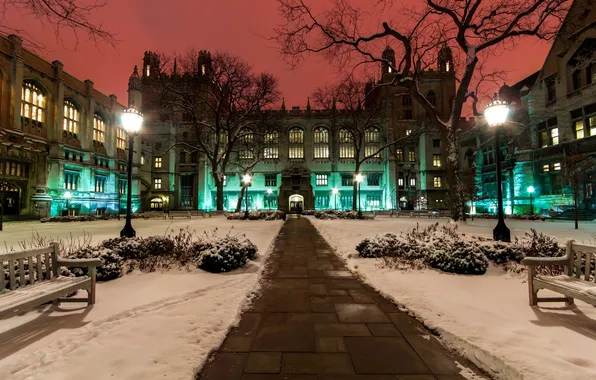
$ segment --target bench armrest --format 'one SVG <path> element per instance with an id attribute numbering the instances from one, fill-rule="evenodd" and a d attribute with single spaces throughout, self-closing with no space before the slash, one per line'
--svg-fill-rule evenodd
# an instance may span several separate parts
<path id="1" fill-rule="evenodd" d="M 101 260 L 97 258 L 85 259 L 65 259 L 61 258 L 57 260 L 57 265 L 61 266 L 70 267 L 95 267 L 100 266 L 103 264 Z"/>
<path id="2" fill-rule="evenodd" d="M 523 265 L 532 266 L 544 265 L 548 266 L 559 265 L 567 265 L 569 260 L 567 256 L 563 256 L 561 257 L 547 257 L 543 258 L 535 257 L 528 257 L 524 258 L 521 262 Z"/>

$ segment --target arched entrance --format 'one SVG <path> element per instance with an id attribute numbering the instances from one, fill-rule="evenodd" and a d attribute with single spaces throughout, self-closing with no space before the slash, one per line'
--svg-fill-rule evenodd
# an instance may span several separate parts
<path id="1" fill-rule="evenodd" d="M 290 213 L 301 213 L 304 208 L 304 197 L 298 194 L 294 194 L 289 197 L 289 209 Z"/>
<path id="2" fill-rule="evenodd" d="M 15 185 L 11 183 L 7 182 L 0 182 L 0 208 L 2 208 L 4 215 L 19 215 L 20 205 L 20 195 L 19 188 Z"/>
<path id="3" fill-rule="evenodd" d="M 164 207 L 163 206 L 163 199 L 160 197 L 156 197 L 150 200 L 150 210 L 153 211 L 163 211 Z"/>

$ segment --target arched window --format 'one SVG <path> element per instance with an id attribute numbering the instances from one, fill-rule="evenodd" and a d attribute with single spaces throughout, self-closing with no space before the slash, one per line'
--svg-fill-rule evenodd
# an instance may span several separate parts
<path id="1" fill-rule="evenodd" d="M 380 129 L 375 127 L 371 127 L 365 131 L 365 156 L 380 157 L 380 153 L 377 153 L 380 147 Z"/>
<path id="2" fill-rule="evenodd" d="M 354 144 L 353 135 L 348 130 L 344 129 L 340 129 L 339 134 L 339 153 L 340 159 L 353 159 L 355 156 L 354 151 Z"/>
<path id="3" fill-rule="evenodd" d="M 437 95 L 434 91 L 430 91 L 426 94 L 426 98 L 430 104 L 434 107 L 438 106 L 437 105 Z"/>
<path id="4" fill-rule="evenodd" d="M 273 131 L 265 134 L 264 139 L 265 147 L 263 151 L 263 155 L 265 159 L 279 159 L 279 149 L 278 145 L 279 141 L 279 136 L 277 131 Z"/>
<path id="5" fill-rule="evenodd" d="M 93 134 L 93 139 L 94 141 L 102 144 L 105 143 L 105 122 L 103 118 L 98 114 L 97 113 L 94 115 Z"/>
<path id="6" fill-rule="evenodd" d="M 126 131 L 122 128 L 117 128 L 117 149 L 124 150 L 126 149 L 127 140 L 127 136 Z"/>
<path id="7" fill-rule="evenodd" d="M 329 130 L 324 127 L 316 127 L 313 133 L 314 153 L 314 159 L 329 159 Z"/>
<path id="8" fill-rule="evenodd" d="M 241 131 L 239 139 L 239 152 L 238 154 L 240 159 L 250 159 L 254 158 L 254 153 L 253 149 L 254 145 L 254 134 L 250 129 L 246 129 Z"/>
<path id="9" fill-rule="evenodd" d="M 63 130 L 70 132 L 74 134 L 78 134 L 79 132 L 80 113 L 78 109 L 73 102 L 65 99 L 64 105 Z"/>
<path id="10" fill-rule="evenodd" d="M 22 88 L 21 116 L 42 123 L 45 121 L 45 113 L 46 99 L 41 89 L 36 86 L 31 82 L 24 82 Z"/>
<path id="11" fill-rule="evenodd" d="M 304 132 L 301 128 L 297 127 L 292 127 L 289 132 L 289 159 L 304 159 Z"/>

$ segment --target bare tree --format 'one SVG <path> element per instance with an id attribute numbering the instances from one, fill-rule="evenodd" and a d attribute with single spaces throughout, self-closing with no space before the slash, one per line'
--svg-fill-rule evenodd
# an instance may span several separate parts
<path id="1" fill-rule="evenodd" d="M 24 35 L 28 44 L 40 49 L 41 45 L 26 31 L 13 26 L 7 19 L 8 13 L 14 11 L 22 15 L 28 15 L 33 17 L 45 26 L 50 28 L 54 33 L 57 40 L 64 43 L 64 31 L 74 37 L 74 49 L 78 47 L 81 35 L 86 35 L 94 44 L 105 43 L 114 46 L 117 42 L 114 34 L 105 28 L 101 21 L 96 22 L 91 19 L 99 10 L 107 5 L 107 0 L 4 0 L 0 0 L 0 33 L 5 34 L 14 33 Z"/>
<path id="2" fill-rule="evenodd" d="M 444 135 L 447 141 L 447 163 L 451 216 L 455 220 L 459 220 L 464 212 L 458 168 L 458 148 L 457 144 L 458 124 L 466 101 L 474 102 L 473 82 L 477 80 L 477 69 L 480 63 L 494 56 L 495 50 L 510 46 L 523 35 L 543 39 L 553 38 L 572 0 L 425 0 L 423 5 L 413 9 L 407 9 L 389 0 L 376 1 L 378 12 L 371 12 L 348 0 L 334 0 L 328 11 L 316 12 L 310 0 L 278 0 L 283 23 L 276 28 L 274 39 L 279 43 L 282 55 L 293 65 L 298 65 L 312 53 L 322 53 L 337 66 L 355 67 L 362 64 L 381 63 L 388 65 L 394 75 L 392 81 L 383 85 L 398 85 L 407 87 L 411 95 L 425 110 L 434 124 Z M 442 115 L 424 95 L 420 89 L 424 70 L 444 46 L 448 46 L 461 63 L 456 75 L 457 83 L 456 93 L 451 102 L 451 108 L 447 115 Z M 382 56 L 381 49 L 391 44 L 401 58 L 395 62 Z M 373 28 L 366 28 L 371 24 L 375 24 Z"/>
<path id="3" fill-rule="evenodd" d="M 563 167 L 561 178 L 571 191 L 573 198 L 575 213 L 575 229 L 578 229 L 579 225 L 579 203 L 580 197 L 584 190 L 583 186 L 587 181 L 588 176 L 596 169 L 596 163 L 590 155 L 585 153 L 576 153 L 572 151 L 575 149 L 569 149 L 568 155 L 564 157 L 562 165 Z"/>
<path id="4" fill-rule="evenodd" d="M 421 130 L 413 131 L 411 135 L 394 138 L 388 129 L 384 135 L 383 130 L 380 126 L 386 123 L 387 116 L 385 105 L 366 91 L 367 87 L 365 82 L 356 79 L 351 75 L 334 85 L 318 88 L 313 95 L 314 104 L 328 110 L 332 110 L 331 118 L 338 131 L 339 144 L 351 146 L 350 152 L 355 163 L 354 172 L 360 173 L 362 165 L 366 162 L 371 160 L 380 159 L 382 153 L 390 147 L 398 143 L 418 136 Z M 357 184 L 354 180 L 353 189 L 353 210 L 357 209 Z"/>
<path id="5" fill-rule="evenodd" d="M 223 210 L 223 185 L 226 171 L 241 152 L 247 149 L 247 142 L 259 135 L 265 135 L 263 128 L 269 123 L 269 119 L 273 113 L 266 111 L 279 100 L 279 95 L 277 79 L 269 73 L 254 73 L 249 63 L 236 56 L 219 52 L 212 55 L 204 56 L 207 60 L 201 63 L 198 60 L 199 54 L 193 49 L 173 59 L 161 58 L 159 81 L 155 84 L 156 102 L 161 108 L 162 112 L 169 114 L 176 124 L 190 128 L 192 132 L 187 141 L 173 141 L 172 147 L 176 146 L 201 153 L 210 165 L 211 174 L 216 187 L 216 210 Z M 183 71 L 178 74 L 178 63 Z"/>

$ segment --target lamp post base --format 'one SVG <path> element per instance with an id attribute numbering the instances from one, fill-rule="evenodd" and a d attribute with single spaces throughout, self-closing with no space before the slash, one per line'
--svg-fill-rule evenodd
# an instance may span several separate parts
<path id="1" fill-rule="evenodd" d="M 499 221 L 493 231 L 493 239 L 496 241 L 511 242 L 510 231 L 503 220 L 499 220 Z"/>
<path id="2" fill-rule="evenodd" d="M 120 233 L 120 237 L 122 237 L 131 238 L 136 237 L 136 232 L 132 226 L 131 224 L 127 223 L 121 231 Z"/>

